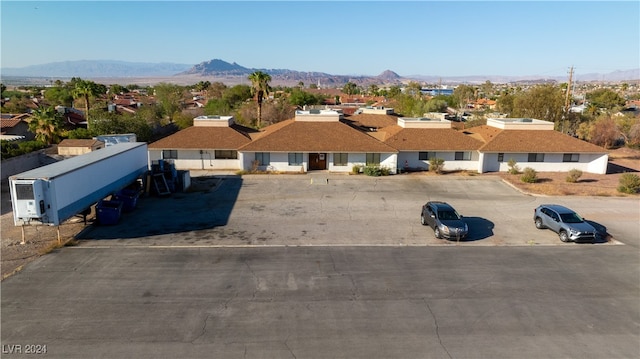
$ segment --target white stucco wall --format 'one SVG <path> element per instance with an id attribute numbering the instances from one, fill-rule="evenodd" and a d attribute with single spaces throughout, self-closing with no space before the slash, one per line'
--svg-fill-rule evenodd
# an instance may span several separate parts
<path id="1" fill-rule="evenodd" d="M 260 166 L 258 170 L 269 170 L 281 172 L 307 172 L 309 167 L 308 165 L 309 157 L 309 153 L 303 153 L 303 161 L 302 165 L 297 165 L 289 166 L 288 153 L 270 152 L 270 162 L 269 166 Z M 327 163 L 326 170 L 333 172 L 341 172 L 346 173 L 351 172 L 354 165 L 364 165 L 366 162 L 366 153 L 348 153 L 348 162 L 346 166 L 335 166 L 334 163 L 333 153 L 326 153 L 327 159 Z M 391 173 L 396 173 L 396 164 L 397 158 L 395 154 L 381 154 L 380 158 L 381 166 L 389 168 Z M 243 152 L 244 157 L 243 164 L 245 170 L 252 170 L 252 163 L 255 158 L 255 152 Z"/>
<path id="2" fill-rule="evenodd" d="M 484 153 L 482 167 L 483 172 L 497 172 L 495 171 L 505 172 L 509 170 L 508 161 L 513 158 L 517 163 L 520 170 L 529 167 L 540 172 L 567 172 L 573 169 L 578 169 L 584 172 L 602 174 L 606 173 L 608 158 L 608 154 L 587 154 L 583 153 L 579 154 L 579 162 L 563 162 L 564 153 L 545 153 L 544 162 L 528 162 L 528 153 L 504 153 L 504 158 L 503 162 L 498 162 L 498 153 Z"/>
<path id="3" fill-rule="evenodd" d="M 201 155 L 200 150 L 178 150 L 177 155 L 178 159 L 172 159 L 174 165 L 177 170 L 237 170 L 241 169 L 242 157 L 241 153 L 238 153 L 238 159 L 215 159 L 214 150 L 203 150 Z M 149 150 L 149 158 L 150 164 L 162 158 L 162 150 Z"/>
<path id="4" fill-rule="evenodd" d="M 435 158 L 441 158 L 445 161 L 444 166 L 444 170 L 468 170 L 477 171 L 478 169 L 480 154 L 476 151 L 457 151 L 460 152 L 471 152 L 471 160 L 455 160 L 455 152 L 442 152 L 428 151 L 431 152 L 435 152 Z M 429 166 L 429 160 L 419 160 L 419 152 L 400 152 L 397 157 L 398 157 L 397 163 L 400 168 L 404 168 L 406 163 L 410 169 L 421 169 L 428 170 Z"/>

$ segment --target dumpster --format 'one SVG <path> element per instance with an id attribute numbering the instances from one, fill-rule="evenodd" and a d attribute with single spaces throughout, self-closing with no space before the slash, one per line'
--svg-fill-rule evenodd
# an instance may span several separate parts
<path id="1" fill-rule="evenodd" d="M 111 200 L 101 200 L 96 206 L 96 214 L 97 220 L 100 225 L 113 225 L 118 223 L 121 215 L 123 204 L 121 201 Z"/>
<path id="2" fill-rule="evenodd" d="M 119 201 L 122 202 L 122 212 L 128 212 L 132 211 L 136 208 L 138 199 L 140 194 L 140 192 L 134 189 L 126 188 L 119 191 L 113 196 L 115 201 Z"/>

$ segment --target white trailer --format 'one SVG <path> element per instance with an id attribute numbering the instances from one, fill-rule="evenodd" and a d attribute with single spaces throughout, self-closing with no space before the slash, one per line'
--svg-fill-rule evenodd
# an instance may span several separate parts
<path id="1" fill-rule="evenodd" d="M 146 143 L 136 142 L 132 143 L 121 143 L 8 177 L 15 225 L 37 224 L 48 225 L 59 225 L 67 219 L 88 209 L 100 200 L 126 187 L 144 176 L 148 171 L 148 152 Z"/>

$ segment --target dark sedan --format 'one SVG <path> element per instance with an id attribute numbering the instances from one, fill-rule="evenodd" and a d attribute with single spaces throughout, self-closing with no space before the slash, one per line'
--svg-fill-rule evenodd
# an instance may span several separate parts
<path id="1" fill-rule="evenodd" d="M 421 215 L 421 221 L 422 225 L 429 225 L 434 231 L 435 238 L 443 238 L 460 240 L 466 238 L 468 231 L 468 226 L 462 219 L 462 218 L 452 206 L 445 202 L 435 201 L 430 201 L 423 205 Z"/>

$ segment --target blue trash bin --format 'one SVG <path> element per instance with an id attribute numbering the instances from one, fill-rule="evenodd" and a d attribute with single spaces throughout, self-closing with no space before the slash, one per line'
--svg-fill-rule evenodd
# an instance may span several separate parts
<path id="1" fill-rule="evenodd" d="M 136 207 L 139 196 L 139 192 L 133 189 L 129 189 L 125 188 L 117 192 L 114 196 L 114 200 L 122 202 L 122 211 L 127 212 L 133 211 Z"/>
<path id="2" fill-rule="evenodd" d="M 123 204 L 121 201 L 111 200 L 101 200 L 96 206 L 96 212 L 97 220 L 100 225 L 114 225 L 118 223 L 121 215 Z"/>

